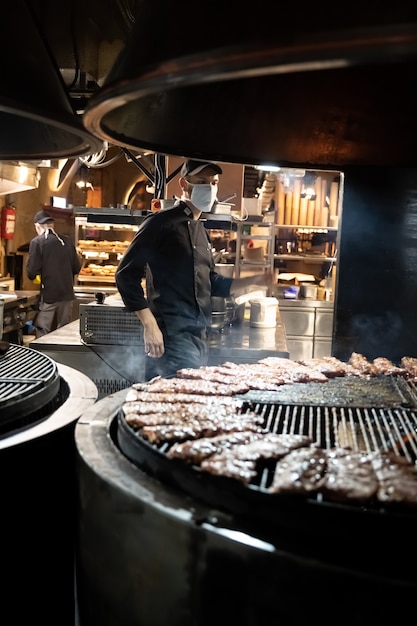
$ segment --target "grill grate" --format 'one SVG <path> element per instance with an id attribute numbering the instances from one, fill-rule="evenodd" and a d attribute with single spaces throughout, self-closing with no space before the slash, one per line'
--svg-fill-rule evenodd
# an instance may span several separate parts
<path id="1" fill-rule="evenodd" d="M 6 353 L 0 360 L 0 400 L 6 400 L 22 393 L 29 392 L 55 378 L 57 367 L 52 360 L 38 352 L 27 348 L 23 349 L 19 346 L 12 344 Z"/>
<path id="2" fill-rule="evenodd" d="M 389 451 L 404 457 L 410 462 L 417 463 L 417 412 L 405 409 L 380 409 L 279 405 L 259 404 L 246 406 L 246 411 L 254 411 L 264 418 L 263 427 L 276 434 L 300 434 L 308 436 L 325 450 L 335 447 L 349 448 L 358 452 Z M 164 443 L 159 445 L 151 444 L 165 455 L 172 444 Z"/>
<path id="3" fill-rule="evenodd" d="M 369 453 L 379 451 L 385 452 L 389 451 L 414 463 L 417 459 L 417 412 L 404 409 L 382 409 L 277 405 L 266 405 L 258 404 L 254 410 L 265 417 L 264 425 L 271 432 L 278 434 L 305 434 L 326 450 L 336 447 L 349 448 L 357 452 Z M 273 480 L 275 467 L 261 466 L 257 475 L 251 482 L 251 486 L 267 492 Z M 320 493 L 316 496 L 320 500 Z"/>
<path id="4" fill-rule="evenodd" d="M 302 434 L 308 436 L 325 450 L 336 447 L 349 448 L 357 452 L 369 453 L 379 451 L 393 453 L 415 463 L 417 459 L 417 412 L 400 408 L 391 409 L 328 407 L 284 405 L 269 405 L 257 404 L 253 410 L 264 417 L 264 425 L 270 432 L 278 434 Z M 266 491 L 272 483 L 275 467 L 261 467 L 257 475 L 250 484 Z"/>
<path id="5" fill-rule="evenodd" d="M 96 386 L 98 391 L 98 398 L 100 399 L 108 395 L 115 393 L 124 389 L 128 389 L 131 385 L 131 381 L 124 379 L 116 377 L 112 379 L 102 378 L 92 378 L 92 380 Z"/>
<path id="6" fill-rule="evenodd" d="M 199 467 L 168 458 L 167 454 L 174 442 L 155 444 L 142 437 L 140 433 L 128 425 L 121 408 L 118 415 L 116 442 L 123 454 L 136 465 L 159 480 L 203 501 L 219 510 L 223 510 L 252 522 L 266 521 L 268 530 L 273 536 L 276 528 L 283 527 L 322 534 L 327 537 L 351 531 L 353 525 L 373 541 L 376 527 L 387 533 L 391 523 L 398 524 L 401 533 L 415 528 L 415 509 L 393 503 L 389 505 L 372 498 L 365 503 L 348 500 L 344 502 L 331 501 L 320 491 L 313 493 L 306 492 L 304 496 L 288 494 L 277 496 L 269 491 L 275 476 L 277 461 L 265 459 L 258 462 L 255 474 L 247 485 L 231 478 L 202 471 Z M 261 414 L 264 428 L 275 434 L 305 435 L 325 450 L 339 447 L 369 454 L 376 452 L 389 452 L 417 464 L 417 408 L 394 406 L 386 407 L 356 406 L 323 406 L 275 402 L 246 399 L 245 410 Z"/>
<path id="7" fill-rule="evenodd" d="M 26 423 L 39 420 L 38 411 L 52 400 L 59 390 L 60 382 L 56 363 L 44 354 L 26 347 L 11 344 L 6 353 L 0 357 L 0 429 L 1 435 L 16 428 L 16 424 L 22 424 L 22 416 L 26 415 Z"/>
<path id="8" fill-rule="evenodd" d="M 392 409 L 327 407 L 283 405 L 266 405 L 258 404 L 255 408 L 256 412 L 264 416 L 266 428 L 276 434 L 303 434 L 309 436 L 323 448 L 328 449 L 335 447 L 351 448 L 355 451 L 370 453 L 376 451 L 391 451 L 398 455 L 404 456 L 409 461 L 414 463 L 417 459 L 417 413 L 411 410 L 396 408 Z"/>
<path id="9" fill-rule="evenodd" d="M 336 447 L 349 448 L 357 452 L 369 453 L 378 451 L 389 452 L 405 458 L 412 463 L 417 463 L 417 411 L 408 409 L 394 408 L 363 408 L 273 404 L 267 403 L 248 403 L 245 411 L 252 410 L 263 417 L 263 427 L 276 434 L 299 434 L 308 436 L 322 448 L 329 449 Z M 256 477 L 251 480 L 250 486 L 266 491 L 272 482 L 275 466 L 261 466 Z M 133 436 L 146 448 L 156 451 L 165 457 L 172 443 L 152 444 L 142 439 L 136 432 Z"/>

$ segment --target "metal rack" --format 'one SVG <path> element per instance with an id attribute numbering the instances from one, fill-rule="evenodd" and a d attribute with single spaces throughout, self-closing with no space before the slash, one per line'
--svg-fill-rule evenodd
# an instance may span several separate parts
<path id="1" fill-rule="evenodd" d="M 238 223 L 237 228 L 236 258 L 235 267 L 235 274 L 238 279 L 243 271 L 248 272 L 257 273 L 261 269 L 271 269 L 273 272 L 274 264 L 275 232 L 275 227 L 273 222 L 246 221 Z M 255 245 L 251 248 L 247 247 L 251 241 Z M 265 250 L 262 245 L 266 241 Z"/>
<path id="2" fill-rule="evenodd" d="M 76 279 L 76 284 L 115 284 L 115 272 L 118 264 L 128 246 L 135 234 L 143 217 L 139 216 L 134 216 L 128 211 L 113 209 L 84 209 L 83 213 L 79 212 L 75 219 L 75 243 L 79 252 L 83 259 L 82 268 Z M 87 266 L 91 269 L 90 273 L 84 273 Z M 94 238 L 91 233 L 95 234 Z"/>

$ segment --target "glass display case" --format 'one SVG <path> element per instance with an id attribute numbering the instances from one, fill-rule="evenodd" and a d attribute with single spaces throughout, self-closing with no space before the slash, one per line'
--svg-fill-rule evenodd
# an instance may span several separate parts
<path id="1" fill-rule="evenodd" d="M 82 267 L 76 280 L 78 285 L 98 285 L 102 284 L 115 285 L 115 273 L 119 263 L 138 229 L 138 224 L 132 223 L 119 223 L 113 220 L 111 214 L 107 215 L 100 215 L 100 220 L 94 219 L 94 215 L 79 215 L 75 217 L 75 244 L 78 252 L 82 258 Z"/>

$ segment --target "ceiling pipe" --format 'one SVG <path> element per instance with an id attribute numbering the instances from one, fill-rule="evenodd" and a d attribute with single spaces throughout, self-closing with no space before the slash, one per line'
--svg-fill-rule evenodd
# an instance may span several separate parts
<path id="1" fill-rule="evenodd" d="M 122 150 L 126 155 L 133 163 L 148 179 L 153 186 L 155 182 L 154 176 L 150 173 L 150 172 L 141 162 L 130 150 L 126 148 L 122 148 Z"/>

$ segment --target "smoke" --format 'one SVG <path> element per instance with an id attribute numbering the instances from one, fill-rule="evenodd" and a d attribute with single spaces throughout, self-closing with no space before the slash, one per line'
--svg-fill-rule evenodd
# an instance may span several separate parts
<path id="1" fill-rule="evenodd" d="M 373 314 L 375 315 L 361 313 L 353 316 L 351 320 L 351 331 L 356 340 L 356 346 L 355 350 L 365 355 L 369 359 L 373 359 L 380 356 L 385 356 L 396 361 L 404 355 L 402 351 L 404 324 L 402 319 L 398 313 L 390 311 L 380 314 Z"/>

